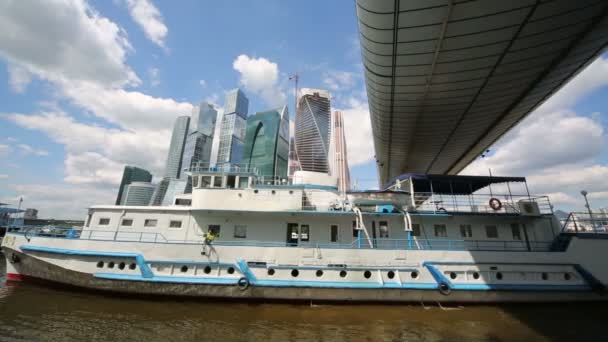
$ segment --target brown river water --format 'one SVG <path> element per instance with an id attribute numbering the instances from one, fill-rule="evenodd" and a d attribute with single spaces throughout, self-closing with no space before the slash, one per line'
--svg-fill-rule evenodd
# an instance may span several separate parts
<path id="1" fill-rule="evenodd" d="M 207 341 L 490 341 L 551 341 L 555 340 L 588 341 L 608 341 L 608 304 L 594 304 L 479 306 L 459 306 L 441 307 L 434 303 L 402 305 L 379 305 L 276 304 L 220 302 L 181 298 L 177 299 L 131 298 L 102 293 L 94 293 L 54 288 L 28 283 L 6 286 L 4 257 L 0 254 L 0 341 Z"/>

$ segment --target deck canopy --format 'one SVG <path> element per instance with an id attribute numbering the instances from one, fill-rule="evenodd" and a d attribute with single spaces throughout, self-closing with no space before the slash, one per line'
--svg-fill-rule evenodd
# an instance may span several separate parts
<path id="1" fill-rule="evenodd" d="M 457 174 L 511 128 L 542 103 L 600 54 L 608 43 L 608 0 L 497 0 L 470 1 L 458 0 L 356 0 L 359 32 L 376 156 L 381 184 L 402 173 Z"/>
<path id="2" fill-rule="evenodd" d="M 391 188 L 397 181 L 402 182 L 411 182 L 413 185 L 414 193 L 427 193 L 457 195 L 469 195 L 492 184 L 520 182 L 525 183 L 526 181 L 525 177 L 505 177 L 483 176 L 469 176 L 413 174 L 404 174 L 394 178 L 384 186 L 385 189 Z"/>

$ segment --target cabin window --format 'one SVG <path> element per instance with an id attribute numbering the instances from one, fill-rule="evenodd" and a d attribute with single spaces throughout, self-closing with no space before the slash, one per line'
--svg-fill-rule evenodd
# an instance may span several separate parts
<path id="1" fill-rule="evenodd" d="M 447 237 L 447 232 L 446 225 L 444 224 L 438 224 L 434 225 L 434 233 L 435 237 Z"/>
<path id="2" fill-rule="evenodd" d="M 169 226 L 169 228 L 176 229 L 178 229 L 182 227 L 182 221 L 180 220 L 171 220 Z"/>
<path id="3" fill-rule="evenodd" d="M 464 225 L 460 225 L 460 233 L 462 238 L 471 238 L 472 236 L 472 229 L 471 225 L 467 224 L 462 224 Z"/>
<path id="4" fill-rule="evenodd" d="M 379 224 L 379 237 L 382 238 L 388 238 L 389 236 L 389 234 L 388 225 L 386 221 L 380 221 Z"/>
<path id="5" fill-rule="evenodd" d="M 486 233 L 487 238 L 498 238 L 498 233 L 497 226 L 493 225 L 485 225 Z"/>
<path id="6" fill-rule="evenodd" d="M 227 177 L 227 183 L 226 187 L 229 188 L 235 188 L 236 186 L 236 176 L 232 175 L 231 175 Z"/>
<path id="7" fill-rule="evenodd" d="M 513 223 L 512 225 L 511 223 L 511 228 L 512 232 L 513 240 L 522 240 L 519 224 L 515 223 Z"/>
<path id="8" fill-rule="evenodd" d="M 144 227 L 152 228 L 157 226 L 158 220 L 156 219 L 145 219 L 144 223 Z"/>
<path id="9" fill-rule="evenodd" d="M 199 177 L 197 176 L 193 176 L 192 179 L 192 185 L 194 188 L 198 187 L 198 185 Z"/>
<path id="10" fill-rule="evenodd" d="M 208 225 L 208 232 L 212 234 L 216 237 L 220 237 L 220 229 L 221 229 L 220 225 Z"/>
<path id="11" fill-rule="evenodd" d="M 300 228 L 300 241 L 309 241 L 310 237 L 309 234 L 310 232 L 309 225 L 301 225 Z"/>
<path id="12" fill-rule="evenodd" d="M 354 221 L 352 221 L 352 227 L 353 237 L 358 237 L 358 234 L 359 230 L 357 229 L 357 225 L 356 220 Z"/>
<path id="13" fill-rule="evenodd" d="M 245 225 L 235 225 L 234 228 L 234 238 L 246 238 L 247 236 L 247 226 Z"/>
<path id="14" fill-rule="evenodd" d="M 411 235 L 414 236 L 421 236 L 421 229 L 420 224 L 412 224 L 412 230 Z"/>
<path id="15" fill-rule="evenodd" d="M 123 220 L 122 218 L 121 226 L 127 227 L 131 227 L 133 224 L 133 219 L 128 218 L 124 218 Z"/>
<path id="16" fill-rule="evenodd" d="M 192 200 L 190 199 L 181 199 L 177 198 L 175 201 L 175 205 L 180 205 L 187 206 L 191 205 Z"/>
<path id="17" fill-rule="evenodd" d="M 239 177 L 239 188 L 247 188 L 248 186 L 248 177 L 241 177 L 243 176 Z"/>
<path id="18" fill-rule="evenodd" d="M 103 226 L 109 225 L 110 223 L 110 218 L 100 218 L 99 221 L 98 225 Z"/>
<path id="19" fill-rule="evenodd" d="M 214 176 L 214 182 L 213 187 L 216 188 L 221 188 L 222 186 L 222 178 L 224 177 L 218 176 Z"/>
<path id="20" fill-rule="evenodd" d="M 330 228 L 330 241 L 333 242 L 338 242 L 338 232 L 339 226 L 337 225 L 331 225 Z"/>
<path id="21" fill-rule="evenodd" d="M 210 188 L 211 182 L 211 176 L 201 176 L 200 179 L 200 187 L 203 188 Z"/>

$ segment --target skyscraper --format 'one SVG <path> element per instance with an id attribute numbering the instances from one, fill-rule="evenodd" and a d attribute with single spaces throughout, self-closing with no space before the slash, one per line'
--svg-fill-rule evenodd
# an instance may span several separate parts
<path id="1" fill-rule="evenodd" d="M 185 143 L 189 128 L 190 120 L 190 116 L 179 116 L 176 120 L 174 125 L 169 149 L 165 169 L 165 177 L 174 178 L 180 178 L 182 170 L 182 162 Z"/>
<path id="2" fill-rule="evenodd" d="M 126 191 L 126 187 L 133 182 L 150 182 L 152 179 L 152 174 L 148 171 L 144 169 L 132 166 L 124 166 L 123 174 L 115 204 L 118 205 L 124 204 L 124 200 L 123 196 Z"/>
<path id="3" fill-rule="evenodd" d="M 188 133 L 186 138 L 181 165 L 182 170 L 190 167 L 198 163 L 208 165 L 210 162 L 213 139 L 217 115 L 217 112 L 212 105 L 206 102 L 202 102 L 199 107 L 194 107 Z"/>
<path id="4" fill-rule="evenodd" d="M 295 140 L 293 136 L 292 135 L 290 139 L 289 152 L 289 161 L 288 163 L 289 171 L 288 175 L 290 179 L 292 178 L 295 172 L 296 171 L 301 170 L 301 168 L 297 154 L 295 148 Z"/>
<path id="5" fill-rule="evenodd" d="M 155 189 L 155 186 L 149 182 L 133 182 L 126 187 L 125 194 L 124 205 L 131 206 L 147 206 L 149 203 Z"/>
<path id="6" fill-rule="evenodd" d="M 259 176 L 263 177 L 263 181 L 267 183 L 279 183 L 284 180 L 287 181 L 288 169 L 289 137 L 289 115 L 287 106 L 273 110 L 256 113 L 247 119 L 247 126 L 245 142 L 243 163 L 247 164 L 252 168 L 256 168 Z"/>
<path id="7" fill-rule="evenodd" d="M 295 150 L 300 164 L 301 170 L 326 173 L 329 173 L 329 163 L 328 159 L 329 141 L 331 132 L 330 97 L 329 92 L 325 90 L 315 89 L 303 88 L 298 103 L 298 107 L 295 119 Z"/>
<path id="8" fill-rule="evenodd" d="M 246 121 L 249 101 L 243 92 L 238 88 L 226 93 L 225 108 L 221 123 L 220 132 L 220 139 L 217 160 L 217 164 L 231 163 L 232 164 L 238 164 L 242 162 L 246 125 Z"/>
<path id="9" fill-rule="evenodd" d="M 332 175 L 337 176 L 338 182 L 338 191 L 343 192 L 350 190 L 350 175 L 347 157 L 347 148 L 344 131 L 343 114 L 339 111 L 335 111 L 333 115 L 332 125 L 333 127 L 331 142 L 332 147 L 331 149 L 333 156 L 332 171 Z"/>

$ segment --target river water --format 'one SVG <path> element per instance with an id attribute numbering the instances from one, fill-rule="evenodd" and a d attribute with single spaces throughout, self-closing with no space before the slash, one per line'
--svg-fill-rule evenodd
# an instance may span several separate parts
<path id="1" fill-rule="evenodd" d="M 7 286 L 4 279 L 5 271 L 4 257 L 0 255 L 0 341 L 220 341 L 497 341 L 608 340 L 606 325 L 608 321 L 608 304 L 476 306 L 462 306 L 441 307 L 431 303 L 412 305 L 308 305 L 212 302 L 189 299 L 151 299 L 120 297 L 110 294 L 85 292 L 52 288 L 29 283 Z"/>

